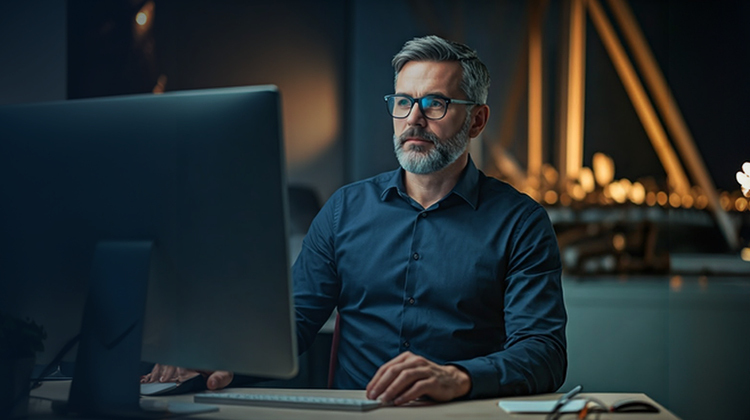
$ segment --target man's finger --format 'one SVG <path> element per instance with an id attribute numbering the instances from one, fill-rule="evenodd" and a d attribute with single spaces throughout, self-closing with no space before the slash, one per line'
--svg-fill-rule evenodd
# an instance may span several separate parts
<path id="1" fill-rule="evenodd" d="M 411 365 L 401 370 L 399 374 L 395 377 L 383 392 L 379 398 L 387 402 L 391 402 L 392 401 L 397 404 L 409 401 L 404 399 L 403 394 L 412 388 L 417 383 L 424 380 L 430 376 L 430 371 L 429 367 L 421 366 L 415 366 Z M 417 395 L 414 399 L 423 395 Z M 399 399 L 398 403 L 395 401 Z"/>
<path id="2" fill-rule="evenodd" d="M 380 399 L 382 395 L 405 370 L 419 365 L 422 359 L 409 352 L 405 352 L 385 364 L 381 367 L 368 385 L 367 390 L 367 397 L 371 399 Z M 388 395 L 394 395 L 393 393 Z"/>
<path id="3" fill-rule="evenodd" d="M 176 371 L 176 382 L 185 382 L 194 377 L 198 376 L 200 373 L 194 370 L 187 369 L 183 368 L 177 368 Z"/>
<path id="4" fill-rule="evenodd" d="M 386 374 L 393 365 L 399 363 L 411 353 L 409 352 L 404 352 L 382 365 L 380 367 L 367 385 L 366 389 L 368 397 L 373 391 L 376 385 L 380 382 L 383 375 Z M 371 399 L 377 398 L 376 396 Z"/>
<path id="5" fill-rule="evenodd" d="M 224 388 L 228 386 L 231 382 L 233 378 L 233 373 L 225 371 L 216 371 L 211 374 L 208 378 L 206 383 L 208 390 L 216 390 Z"/>
<path id="6" fill-rule="evenodd" d="M 176 371 L 176 367 L 167 365 L 162 365 L 161 373 L 158 379 L 159 382 L 174 382 L 177 380 Z"/>

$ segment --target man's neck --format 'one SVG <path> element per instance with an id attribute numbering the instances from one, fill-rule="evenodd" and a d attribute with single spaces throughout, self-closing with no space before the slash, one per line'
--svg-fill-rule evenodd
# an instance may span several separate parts
<path id="1" fill-rule="evenodd" d="M 404 181 L 407 194 L 424 208 L 426 209 L 439 201 L 449 193 L 454 188 L 458 181 L 462 172 L 468 163 L 468 155 L 466 152 L 454 162 L 445 168 L 437 172 L 426 174 L 416 174 L 405 171 Z"/>

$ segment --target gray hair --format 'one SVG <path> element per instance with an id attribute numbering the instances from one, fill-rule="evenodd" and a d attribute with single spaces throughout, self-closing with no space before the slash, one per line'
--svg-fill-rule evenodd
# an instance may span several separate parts
<path id="1" fill-rule="evenodd" d="M 393 57 L 392 64 L 395 70 L 394 87 L 398 79 L 399 71 L 410 61 L 455 61 L 460 62 L 462 69 L 462 78 L 460 87 L 469 100 L 481 104 L 486 104 L 490 82 L 490 77 L 487 68 L 479 59 L 477 53 L 466 45 L 446 40 L 437 36 L 431 35 L 411 40 L 406 42 L 401 50 Z"/>

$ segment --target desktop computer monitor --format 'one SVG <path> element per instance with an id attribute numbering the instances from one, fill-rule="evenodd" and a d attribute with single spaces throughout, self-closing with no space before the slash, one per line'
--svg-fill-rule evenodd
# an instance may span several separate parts
<path id="1" fill-rule="evenodd" d="M 11 313 L 36 318 L 53 336 L 57 318 L 78 317 L 81 336 L 69 401 L 75 410 L 121 414 L 137 408 L 140 360 L 207 370 L 226 370 L 265 377 L 288 378 L 297 374 L 297 351 L 287 245 L 287 202 L 279 93 L 273 85 L 87 99 L 0 107 L 0 305 Z"/>

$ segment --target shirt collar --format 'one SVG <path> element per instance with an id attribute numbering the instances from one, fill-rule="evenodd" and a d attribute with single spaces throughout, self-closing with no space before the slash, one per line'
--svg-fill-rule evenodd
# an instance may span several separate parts
<path id="1" fill-rule="evenodd" d="M 455 194 L 463 199 L 476 210 L 478 205 L 479 193 L 479 172 L 469 155 L 468 162 L 457 183 L 448 195 L 450 196 Z M 403 197 L 407 197 L 404 181 L 404 169 L 399 169 L 392 172 L 390 177 L 384 187 L 380 197 L 382 201 L 386 200 L 391 192 L 396 192 Z"/>

